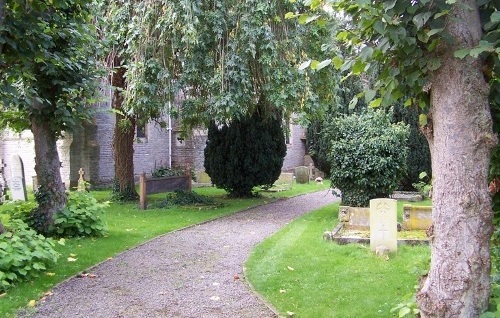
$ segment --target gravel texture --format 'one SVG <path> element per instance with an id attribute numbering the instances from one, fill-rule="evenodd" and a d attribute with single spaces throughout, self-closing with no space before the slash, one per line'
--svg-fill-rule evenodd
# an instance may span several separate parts
<path id="1" fill-rule="evenodd" d="M 276 317 L 275 313 L 254 293 L 245 281 L 243 265 L 254 246 L 292 220 L 305 213 L 336 201 L 331 192 L 320 191 L 246 210 L 236 214 L 167 234 L 121 254 L 90 269 L 89 272 L 97 277 L 74 277 L 63 282 L 52 290 L 53 294 L 37 306 L 29 316 L 46 318 L 59 317 L 95 317 L 99 318 L 138 317 L 233 317 Z"/>

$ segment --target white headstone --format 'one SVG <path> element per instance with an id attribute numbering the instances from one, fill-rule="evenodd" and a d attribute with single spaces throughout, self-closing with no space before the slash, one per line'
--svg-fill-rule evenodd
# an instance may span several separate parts
<path id="1" fill-rule="evenodd" d="M 372 251 L 376 251 L 377 247 L 384 246 L 388 248 L 392 252 L 397 251 L 397 201 L 393 199 L 374 199 L 370 201 L 370 247 Z"/>
<path id="2" fill-rule="evenodd" d="M 17 155 L 12 156 L 11 173 L 11 177 L 10 188 L 12 199 L 13 201 L 17 200 L 21 200 L 25 201 L 27 200 L 27 196 L 25 178 L 24 169 L 22 159 Z"/>

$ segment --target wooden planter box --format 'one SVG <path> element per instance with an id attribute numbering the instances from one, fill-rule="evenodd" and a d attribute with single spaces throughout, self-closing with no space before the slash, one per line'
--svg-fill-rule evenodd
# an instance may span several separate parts
<path id="1" fill-rule="evenodd" d="M 177 176 L 154 178 L 147 179 L 145 173 L 140 174 L 140 203 L 139 208 L 144 210 L 147 209 L 147 195 L 150 194 L 169 192 L 177 190 L 182 190 L 191 191 L 192 187 L 190 175 Z"/>

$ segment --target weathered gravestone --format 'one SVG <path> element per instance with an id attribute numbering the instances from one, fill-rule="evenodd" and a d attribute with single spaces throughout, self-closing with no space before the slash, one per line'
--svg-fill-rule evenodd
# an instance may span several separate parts
<path id="1" fill-rule="evenodd" d="M 372 199 L 370 202 L 370 249 L 375 252 L 379 248 L 383 246 L 387 247 L 389 251 L 393 252 L 397 251 L 397 201 L 393 199 Z"/>
<path id="2" fill-rule="evenodd" d="M 271 188 L 266 191 L 276 192 L 288 190 L 292 188 L 294 174 L 292 173 L 288 173 L 282 172 L 277 180 L 276 180 Z"/>
<path id="3" fill-rule="evenodd" d="M 25 179 L 24 168 L 22 160 L 19 155 L 15 155 L 12 157 L 11 172 L 11 177 L 10 188 L 12 199 L 13 201 L 17 200 L 21 200 L 26 201 L 27 199 L 26 184 Z"/>
<path id="4" fill-rule="evenodd" d="M 303 166 L 299 166 L 295 168 L 295 178 L 297 183 L 302 184 L 309 183 L 309 179 L 310 173 L 309 167 Z"/>
<path id="5" fill-rule="evenodd" d="M 339 206 L 339 221 L 344 223 L 344 228 L 347 230 L 353 230 L 370 231 L 370 209 L 368 208 L 361 207 Z"/>

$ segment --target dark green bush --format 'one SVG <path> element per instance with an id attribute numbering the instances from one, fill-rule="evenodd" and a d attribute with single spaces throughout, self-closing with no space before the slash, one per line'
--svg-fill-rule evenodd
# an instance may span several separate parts
<path id="1" fill-rule="evenodd" d="M 229 124 L 224 124 L 219 127 L 213 122 L 209 125 L 207 145 L 204 151 L 205 156 L 204 169 L 210 177 L 213 184 L 228 191 L 231 196 L 238 197 L 247 197 L 252 195 L 252 189 L 256 186 L 270 187 L 278 179 L 286 152 L 285 140 L 281 120 L 273 118 L 261 118 L 256 111 L 252 116 L 234 120 Z"/>
<path id="2" fill-rule="evenodd" d="M 400 181 L 399 189 L 402 190 L 409 191 L 420 190 L 414 187 L 414 184 L 420 184 L 421 181 L 420 174 L 425 172 L 430 181 L 432 178 L 431 163 L 430 152 L 428 142 L 424 135 L 420 132 L 419 125 L 419 111 L 416 109 L 408 107 L 398 104 L 394 109 L 393 122 L 399 122 L 401 121 L 409 125 L 410 129 L 409 136 L 407 140 L 408 154 L 406 163 L 407 167 L 407 172 Z"/>
<path id="3" fill-rule="evenodd" d="M 59 237 L 97 236 L 102 236 L 107 234 L 107 226 L 103 218 L 104 216 L 104 210 L 108 205 L 108 203 L 100 203 L 88 193 L 84 192 L 73 192 L 69 195 L 67 207 L 55 215 L 54 227 L 50 230 L 52 234 Z"/>
<path id="4" fill-rule="evenodd" d="M 337 117 L 326 124 L 325 132 L 331 141 L 328 159 L 331 167 L 331 173 L 332 187 L 337 188 L 342 192 L 342 204 L 353 206 L 368 206 L 370 199 L 389 196 L 397 187 L 400 180 L 405 174 L 407 153 L 406 142 L 409 132 L 408 126 L 402 123 L 395 124 L 391 123 L 391 114 L 387 114 L 380 110 L 370 110 L 363 114 Z"/>
<path id="5" fill-rule="evenodd" d="M 47 268 L 47 266 L 56 262 L 59 256 L 54 249 L 56 242 L 51 239 L 38 234 L 25 223 L 18 219 L 12 219 L 4 224 L 5 232 L 0 235 L 0 293 L 4 291 L 16 282 L 36 276 Z M 63 240 L 59 242 L 63 245 Z"/>
<path id="6" fill-rule="evenodd" d="M 313 118 L 307 128 L 306 135 L 306 146 L 316 168 L 325 173 L 326 177 L 330 175 L 330 165 L 328 161 L 328 156 L 330 144 L 330 140 L 323 132 L 325 123 L 330 121 L 334 118 L 342 115 L 359 114 L 363 113 L 367 110 L 367 105 L 364 99 L 358 99 L 357 94 L 363 92 L 364 88 L 361 80 L 355 76 L 351 76 L 346 79 L 337 83 L 334 88 L 329 88 L 327 95 L 336 97 L 331 99 L 329 105 L 324 112 L 321 112 Z M 358 101 L 353 104 L 353 100 Z"/>
<path id="7" fill-rule="evenodd" d="M 492 270 L 491 297 L 488 312 L 484 313 L 481 317 L 498 317 L 500 310 L 500 192 L 495 181 L 500 181 L 500 145 L 497 144 L 495 148 L 492 150 L 490 162 L 490 179 L 493 183 L 490 184 L 490 189 L 493 193 L 492 202 L 492 208 L 494 215 L 493 220 L 494 230 L 491 241 L 491 254 Z M 500 137 L 500 78 L 496 78 L 490 82 L 490 103 L 494 132 Z"/>
<path id="8" fill-rule="evenodd" d="M 316 120 L 312 122 L 308 125 L 307 132 L 306 145 L 308 152 L 312 159 L 316 168 L 317 168 L 328 176 L 330 175 L 330 165 L 328 161 L 328 150 L 330 142 L 329 138 L 323 138 L 324 134 L 322 134 L 323 127 L 325 124 L 324 119 L 320 120 Z"/>

